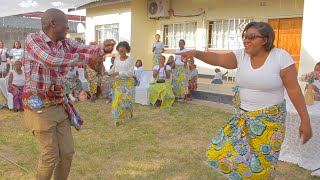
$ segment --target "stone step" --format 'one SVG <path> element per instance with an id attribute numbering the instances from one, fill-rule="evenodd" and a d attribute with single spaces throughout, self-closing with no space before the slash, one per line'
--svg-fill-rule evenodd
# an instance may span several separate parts
<path id="1" fill-rule="evenodd" d="M 192 94 L 193 98 L 201 100 L 209 101 L 214 102 L 228 104 L 233 105 L 233 95 L 232 88 L 235 87 L 235 83 L 231 81 L 226 81 L 225 80 L 223 84 L 211 84 L 211 79 L 203 78 L 199 78 L 198 81 L 198 88 L 196 91 L 192 91 Z"/>

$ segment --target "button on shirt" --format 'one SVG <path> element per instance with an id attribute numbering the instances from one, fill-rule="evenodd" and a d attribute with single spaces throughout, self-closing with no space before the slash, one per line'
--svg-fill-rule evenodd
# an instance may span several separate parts
<path id="1" fill-rule="evenodd" d="M 87 46 L 81 43 L 68 39 L 58 41 L 56 45 L 43 31 L 39 31 L 41 32 L 33 33 L 28 35 L 25 41 L 25 54 L 23 63 L 25 75 L 26 82 L 24 88 L 24 92 L 41 93 L 45 93 L 51 85 L 65 85 L 65 77 L 70 67 L 75 66 L 79 64 L 86 64 L 93 59 L 93 54 L 104 54 L 102 46 L 91 45 Z"/>

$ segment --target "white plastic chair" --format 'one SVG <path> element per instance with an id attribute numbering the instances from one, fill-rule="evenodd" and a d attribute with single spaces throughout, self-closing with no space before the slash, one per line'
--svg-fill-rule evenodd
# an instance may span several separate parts
<path id="1" fill-rule="evenodd" d="M 135 103 L 138 103 L 144 105 L 149 105 L 148 93 L 148 89 L 150 85 L 150 83 L 154 80 L 153 75 L 153 71 L 143 71 L 142 75 L 141 76 L 141 80 L 139 86 L 136 86 L 135 89 Z"/>
<path id="2" fill-rule="evenodd" d="M 4 78 L 1 78 L 0 81 L 0 90 L 3 94 L 7 101 L 7 104 L 9 109 L 13 109 L 13 96 L 12 94 L 8 92 L 8 80 L 9 76 L 8 75 Z"/>

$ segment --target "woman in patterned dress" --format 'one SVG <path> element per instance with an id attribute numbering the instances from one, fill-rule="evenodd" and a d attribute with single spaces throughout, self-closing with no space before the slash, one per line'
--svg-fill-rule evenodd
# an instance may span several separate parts
<path id="1" fill-rule="evenodd" d="M 297 80 L 297 73 L 294 62 L 289 53 L 281 49 L 275 48 L 273 44 L 275 36 L 272 27 L 268 24 L 264 22 L 251 22 L 245 28 L 242 34 L 244 48 L 234 50 L 230 53 L 220 54 L 209 52 L 191 51 L 179 54 L 186 58 L 195 57 L 209 64 L 223 67 L 227 69 L 233 69 L 237 68 L 235 94 L 234 102 L 235 104 L 233 117 L 228 121 L 224 127 L 215 132 L 214 136 L 207 151 L 208 161 L 211 166 L 230 179 L 273 179 L 276 173 L 275 168 L 278 161 L 280 149 L 285 135 L 286 103 L 284 99 L 284 90 L 286 89 L 289 96 L 300 116 L 301 122 L 299 130 L 303 143 L 306 143 L 312 136 L 312 131 L 309 117 L 301 90 Z"/>
<path id="2" fill-rule="evenodd" d="M 153 76 L 155 80 L 155 81 L 150 83 L 149 92 L 149 100 L 150 104 L 154 105 L 158 101 L 161 106 L 159 107 L 164 108 L 171 107 L 175 99 L 172 89 L 172 85 L 170 80 L 171 76 L 171 68 L 169 65 L 165 65 L 165 58 L 164 56 L 160 56 L 158 62 L 159 65 L 154 66 L 153 71 Z M 162 79 L 162 82 L 158 82 L 161 81 Z"/>
<path id="3" fill-rule="evenodd" d="M 175 58 L 175 68 L 173 72 L 173 78 L 172 82 L 173 86 L 173 92 L 176 98 L 179 99 L 184 99 L 185 97 L 188 93 L 188 71 L 187 62 L 183 62 L 181 57 L 180 55 L 176 55 Z M 174 52 L 178 53 L 185 52 L 189 50 L 185 49 L 185 42 L 182 38 L 179 42 L 179 49 L 178 49 Z"/>
<path id="4" fill-rule="evenodd" d="M 112 114 L 114 118 L 116 127 L 117 126 L 124 122 L 124 120 L 133 117 L 133 97 L 134 81 L 133 77 L 134 73 L 134 62 L 132 58 L 126 55 L 130 52 L 131 48 L 128 42 L 122 40 L 116 47 L 117 51 L 119 52 L 119 56 L 115 57 L 114 66 L 106 73 L 114 78 L 113 84 L 112 105 Z"/>
<path id="5" fill-rule="evenodd" d="M 152 50 L 153 54 L 153 68 L 156 65 L 158 65 L 158 59 L 161 55 L 162 57 L 162 53 L 164 52 L 164 46 L 163 42 L 160 41 L 160 35 L 158 34 L 155 35 L 155 40 L 156 40 L 153 44 Z"/>
<path id="6" fill-rule="evenodd" d="M 189 81 L 188 86 L 188 94 L 186 96 L 186 100 L 191 102 L 192 98 L 191 90 L 196 90 L 198 86 L 197 84 L 198 74 L 198 70 L 196 69 L 196 65 L 194 63 L 194 58 L 191 58 L 188 63 L 189 67 L 188 76 Z"/>

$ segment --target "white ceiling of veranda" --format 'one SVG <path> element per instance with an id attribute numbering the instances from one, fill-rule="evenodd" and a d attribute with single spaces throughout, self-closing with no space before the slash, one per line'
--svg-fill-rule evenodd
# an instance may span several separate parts
<path id="1" fill-rule="evenodd" d="M 95 1 L 97 0 L 0 0 L 0 17 L 2 17 L 26 13 L 40 11 L 44 11 L 50 8 L 65 9 L 78 7 L 91 2 Z"/>

